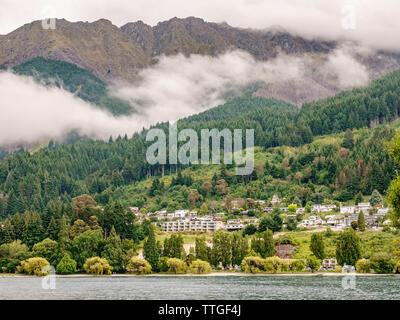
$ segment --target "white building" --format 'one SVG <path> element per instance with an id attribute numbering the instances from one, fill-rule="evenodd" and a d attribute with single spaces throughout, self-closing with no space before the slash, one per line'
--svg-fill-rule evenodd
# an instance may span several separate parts
<path id="1" fill-rule="evenodd" d="M 163 232 L 172 232 L 193 231 L 197 231 L 214 232 L 224 227 L 223 221 L 204 220 L 196 219 L 197 220 L 192 219 L 192 220 L 177 221 L 163 222 L 161 225 Z"/>
<path id="2" fill-rule="evenodd" d="M 355 210 L 355 213 L 360 213 L 362 210 L 364 213 L 365 214 L 369 212 L 369 211 L 373 209 L 373 208 L 370 204 L 370 202 L 366 202 L 364 203 L 358 203 L 358 204 Z"/>
<path id="3" fill-rule="evenodd" d="M 333 211 L 336 207 L 336 205 L 334 204 L 327 205 L 317 204 L 313 204 L 311 208 L 311 212 L 318 212 L 316 213 L 325 212 L 329 212 Z"/>
<path id="4" fill-rule="evenodd" d="M 340 213 L 343 214 L 353 214 L 355 211 L 355 206 L 341 206 L 340 209 Z"/>

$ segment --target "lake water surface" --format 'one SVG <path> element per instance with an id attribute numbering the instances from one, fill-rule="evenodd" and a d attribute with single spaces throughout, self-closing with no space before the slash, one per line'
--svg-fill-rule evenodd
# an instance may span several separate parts
<path id="1" fill-rule="evenodd" d="M 123 277 L 114 276 L 110 277 L 56 277 L 55 289 L 42 289 L 42 278 L 28 277 L 0 277 L 0 299 L 116 299 L 179 299 L 202 299 L 207 300 L 220 299 L 225 300 L 238 299 L 242 300 L 249 299 L 273 300 L 304 299 L 370 299 L 389 300 L 400 299 L 400 277 L 394 276 L 358 276 L 343 282 L 343 276 L 203 276 L 188 276 L 184 277 L 174 276 Z"/>

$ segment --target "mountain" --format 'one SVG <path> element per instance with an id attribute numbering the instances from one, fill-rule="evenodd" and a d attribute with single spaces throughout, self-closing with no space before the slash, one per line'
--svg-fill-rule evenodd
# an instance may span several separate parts
<path id="1" fill-rule="evenodd" d="M 258 91 L 255 95 L 280 99 L 299 106 L 303 103 L 334 95 L 344 89 L 315 72 L 327 59 L 328 55 L 346 43 L 339 41 L 326 41 L 319 39 L 310 40 L 290 33 L 281 28 L 276 27 L 265 30 L 258 30 L 235 28 L 223 23 L 211 23 L 199 18 L 191 17 L 183 19 L 174 18 L 160 23 L 152 27 L 140 21 L 126 24 L 120 28 L 114 25 L 110 21 L 103 19 L 91 23 L 85 22 L 69 22 L 63 19 L 56 20 L 56 30 L 43 30 L 40 21 L 29 23 L 6 35 L 0 37 L 0 67 L 14 67 L 39 56 L 54 60 L 58 60 L 74 64 L 90 71 L 101 80 L 109 83 L 118 80 L 134 81 L 139 71 L 156 63 L 161 55 L 171 55 L 182 54 L 186 56 L 193 54 L 216 56 L 234 50 L 244 50 L 260 61 L 268 61 L 282 53 L 296 57 L 306 56 L 313 61 L 304 74 L 298 78 L 290 78 L 276 79 Z M 379 77 L 400 67 L 400 54 L 378 51 L 365 54 L 354 53 L 355 59 L 366 67 L 372 79 Z"/>
<path id="2" fill-rule="evenodd" d="M 276 100 L 253 97 L 250 92 L 223 105 L 178 122 L 179 129 L 191 128 L 197 131 L 208 128 L 246 129 L 251 128 L 255 130 L 255 145 L 260 152 L 255 155 L 256 173 L 260 174 L 265 167 L 265 175 L 227 176 L 226 181 L 234 187 L 235 195 L 243 197 L 246 192 L 248 183 L 255 181 L 252 187 L 257 197 L 278 191 L 293 195 L 293 191 L 301 184 L 300 189 L 308 188 L 313 192 L 323 192 L 340 201 L 349 201 L 360 191 L 369 195 L 374 188 L 384 193 L 395 172 L 395 163 L 385 150 L 385 142 L 393 138 L 400 108 L 400 70 L 372 82 L 367 88 L 349 90 L 332 97 L 307 104 L 300 108 Z M 0 216 L 24 211 L 28 209 L 43 212 L 48 203 L 59 200 L 69 203 L 71 198 L 86 193 L 92 194 L 98 202 L 105 204 L 114 199 L 128 197 L 143 204 L 149 177 L 175 173 L 177 169 L 182 170 L 185 166 L 150 164 L 146 161 L 146 152 L 149 144 L 146 140 L 147 130 L 130 138 L 126 137 L 106 142 L 88 140 L 70 145 L 49 143 L 48 147 L 41 149 L 34 153 L 22 152 L 7 156 L 0 161 Z M 210 180 L 221 169 L 211 165 L 191 165 L 187 170 L 197 177 L 206 177 Z M 171 195 L 178 204 L 186 202 L 188 189 L 178 191 L 171 188 Z M 168 197 L 164 198 L 150 199 L 162 207 L 165 200 L 168 206 Z M 168 124 L 157 124 L 158 128 L 168 130 Z M 198 184 L 193 186 L 201 191 L 200 179 L 195 178 Z M 352 129 L 359 129 L 358 133 L 347 134 Z M 346 144 L 342 142 L 345 130 Z M 244 108 L 250 103 L 251 111 Z M 136 185 L 144 180 L 148 181 L 144 184 Z M 227 166 L 227 170 L 233 170 L 232 166 Z M 263 189 L 267 183 L 271 188 Z M 276 180 L 271 181 L 269 174 Z M 210 117 L 217 119 L 210 121 Z M 320 137 L 327 134 L 331 136 Z"/>
<path id="3" fill-rule="evenodd" d="M 75 94 L 78 97 L 86 101 L 94 104 L 109 111 L 115 115 L 124 115 L 132 113 L 133 109 L 128 102 L 109 96 L 108 91 L 108 85 L 86 69 L 80 68 L 73 64 L 61 61 L 52 60 L 41 57 L 37 57 L 20 65 L 14 67 L 13 69 L 16 74 L 34 77 L 37 81 L 46 85 L 55 85 Z"/>

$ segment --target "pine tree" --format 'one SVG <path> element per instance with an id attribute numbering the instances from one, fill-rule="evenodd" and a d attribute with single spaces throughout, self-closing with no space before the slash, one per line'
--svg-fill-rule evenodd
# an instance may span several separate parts
<path id="1" fill-rule="evenodd" d="M 158 271 L 158 267 L 159 253 L 158 246 L 155 238 L 155 234 L 153 225 L 150 225 L 149 234 L 147 238 L 144 243 L 143 249 L 143 253 L 144 257 L 149 263 L 151 266 L 153 271 Z"/>
<path id="2" fill-rule="evenodd" d="M 365 223 L 365 218 L 363 210 L 362 212 L 361 210 L 358 216 L 358 222 L 357 220 L 358 229 L 363 232 L 366 228 Z"/>
<path id="3" fill-rule="evenodd" d="M 361 255 L 361 248 L 360 239 L 356 233 L 352 228 L 350 228 L 340 234 L 336 246 L 336 256 L 339 266 L 345 264 L 354 266 L 356 262 L 360 259 Z"/>
<path id="4" fill-rule="evenodd" d="M 371 195 L 370 200 L 371 205 L 374 206 L 378 204 L 381 204 L 383 201 L 383 199 L 380 193 L 375 189 L 374 189 Z"/>
<path id="5" fill-rule="evenodd" d="M 50 222 L 47 228 L 46 235 L 49 238 L 53 240 L 57 240 L 58 239 L 58 235 L 59 231 L 58 225 L 54 217 L 51 217 Z"/>
<path id="6" fill-rule="evenodd" d="M 321 233 L 313 233 L 311 237 L 310 249 L 315 256 L 319 259 L 324 259 L 325 255 L 325 246 L 323 236 Z"/>
<path id="7" fill-rule="evenodd" d="M 35 212 L 31 212 L 30 214 L 29 211 L 26 215 L 25 220 L 25 224 L 23 234 L 23 242 L 29 246 L 30 247 L 31 247 L 35 244 L 43 240 L 45 235 L 41 219 L 39 213 Z"/>

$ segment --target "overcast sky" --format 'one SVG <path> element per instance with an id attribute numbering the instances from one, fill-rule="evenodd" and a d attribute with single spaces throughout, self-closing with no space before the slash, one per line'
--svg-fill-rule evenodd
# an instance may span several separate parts
<path id="1" fill-rule="evenodd" d="M 394 48 L 394 42 L 398 46 L 400 35 L 400 5 L 398 0 L 245 0 L 109 0 L 0 0 L 0 34 L 6 34 L 26 23 L 46 17 L 50 15 L 66 19 L 70 21 L 94 21 L 100 18 L 105 18 L 120 26 L 128 22 L 140 20 L 152 25 L 175 16 L 179 17 L 196 16 L 212 22 L 226 22 L 233 26 L 239 27 L 262 28 L 278 25 L 285 27 L 290 31 L 296 31 L 304 36 L 318 36 L 328 38 L 346 37 L 359 40 L 379 47 Z"/>

